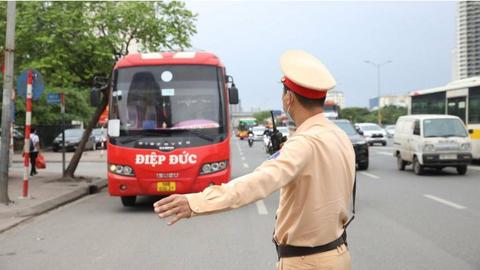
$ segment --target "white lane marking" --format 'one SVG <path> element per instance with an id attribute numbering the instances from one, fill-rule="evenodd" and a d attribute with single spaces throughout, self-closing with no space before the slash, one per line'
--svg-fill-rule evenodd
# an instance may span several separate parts
<path id="1" fill-rule="evenodd" d="M 267 215 L 268 213 L 268 211 L 265 205 L 263 200 L 260 200 L 256 202 L 257 210 L 259 215 Z"/>
<path id="2" fill-rule="evenodd" d="M 454 208 L 459 209 L 465 209 L 466 207 L 452 202 L 435 196 L 427 194 L 423 194 L 425 197 L 438 202 Z"/>
<path id="3" fill-rule="evenodd" d="M 378 179 L 379 179 L 379 176 L 374 175 L 366 172 L 360 172 L 360 174 L 364 175 L 371 178 Z"/>
<path id="4" fill-rule="evenodd" d="M 379 151 L 373 151 L 373 153 L 382 155 L 391 156 L 393 157 L 393 153 L 389 152 Z"/>
<path id="5" fill-rule="evenodd" d="M 247 159 L 243 156 L 241 156 L 241 159 L 244 161 Z"/>
<path id="6" fill-rule="evenodd" d="M 243 165 L 245 168 L 249 168 L 249 165 L 247 163 L 243 163 Z"/>
<path id="7" fill-rule="evenodd" d="M 468 169 L 470 169 L 480 171 L 480 167 L 473 166 L 469 166 Z"/>

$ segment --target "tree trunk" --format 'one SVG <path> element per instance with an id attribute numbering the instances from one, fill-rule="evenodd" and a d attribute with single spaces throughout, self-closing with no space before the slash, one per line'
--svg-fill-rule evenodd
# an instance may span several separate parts
<path id="1" fill-rule="evenodd" d="M 108 89 L 103 92 L 103 97 L 101 102 L 97 108 L 88 125 L 84 132 L 77 148 L 65 172 L 64 177 L 70 178 L 74 178 L 74 174 L 80 161 L 82 155 L 86 144 L 89 138 L 93 128 L 97 125 L 101 115 L 106 108 L 108 104 L 109 97 L 108 93 Z"/>

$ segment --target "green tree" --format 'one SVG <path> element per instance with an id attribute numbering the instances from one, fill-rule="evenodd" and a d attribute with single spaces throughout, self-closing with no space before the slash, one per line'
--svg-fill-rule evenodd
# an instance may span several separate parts
<path id="1" fill-rule="evenodd" d="M 355 107 L 348 107 L 350 108 L 345 108 L 340 111 L 339 118 L 343 119 L 347 119 L 354 123 L 363 122 L 365 122 L 368 117 L 370 113 L 368 109 L 367 108 Z"/>
<path id="2" fill-rule="evenodd" d="M 256 120 L 258 124 L 265 124 L 265 119 L 269 119 L 271 116 L 270 111 L 262 111 L 254 113 L 253 112 L 253 116 Z"/>
<path id="3" fill-rule="evenodd" d="M 369 111 L 367 108 L 351 107 L 349 108 L 345 108 L 340 111 L 340 118 L 347 119 L 355 123 L 365 122 L 378 123 L 378 110 Z M 381 110 L 382 124 L 395 124 L 398 118 L 399 117 L 408 113 L 407 108 L 390 105 L 382 108 Z"/>
<path id="4" fill-rule="evenodd" d="M 384 124 L 395 124 L 397 120 L 400 116 L 406 115 L 408 112 L 406 107 L 402 107 L 390 105 L 390 106 L 383 107 L 381 110 L 382 122 Z"/>
<path id="5" fill-rule="evenodd" d="M 67 169 L 66 176 L 73 177 L 88 137 L 108 103 L 108 92 L 103 93 L 101 104 L 94 111 L 88 107 L 87 98 L 95 76 L 109 77 L 114 63 L 123 56 L 129 53 L 129 48 L 133 43 L 141 44 L 140 51 L 157 51 L 167 49 L 182 49 L 190 46 L 190 37 L 197 32 L 195 26 L 196 15 L 185 8 L 185 4 L 177 1 L 143 2 L 21 2 L 17 3 L 17 12 L 15 74 L 27 68 L 37 68 L 42 74 L 48 91 L 63 90 L 66 94 L 68 117 L 74 117 L 85 121 L 89 119 L 86 131 L 78 148 Z M 34 104 L 34 113 L 39 114 L 33 118 L 34 123 L 51 123 L 59 119 L 54 114 L 59 114 L 55 107 L 46 106 L 44 98 Z M 0 49 L 4 50 L 5 38 L 5 21 L 0 21 Z M 0 16 L 6 17 L 6 2 L 0 2 Z M 19 103 L 18 109 L 23 109 Z"/>

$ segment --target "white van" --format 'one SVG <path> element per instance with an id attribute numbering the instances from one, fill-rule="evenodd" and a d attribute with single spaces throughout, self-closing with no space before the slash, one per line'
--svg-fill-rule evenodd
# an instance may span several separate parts
<path id="1" fill-rule="evenodd" d="M 394 138 L 394 155 L 397 159 L 397 166 L 399 170 L 404 170 L 406 165 L 412 164 L 414 172 L 418 175 L 423 174 L 425 168 L 435 168 L 440 170 L 446 167 L 455 167 L 459 175 L 464 175 L 467 170 L 467 165 L 472 161 L 471 144 L 467 129 L 461 119 L 455 116 L 447 115 L 410 115 L 401 117 L 397 120 Z"/>

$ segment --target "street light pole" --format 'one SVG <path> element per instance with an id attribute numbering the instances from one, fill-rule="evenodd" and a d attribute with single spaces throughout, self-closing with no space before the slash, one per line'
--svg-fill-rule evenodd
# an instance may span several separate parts
<path id="1" fill-rule="evenodd" d="M 377 89 L 378 101 L 377 116 L 378 124 L 381 125 L 381 106 L 380 102 L 381 94 L 380 77 L 381 79 L 380 72 L 380 68 L 383 66 L 393 62 L 390 60 L 388 60 L 382 63 L 376 63 L 372 61 L 368 60 L 365 60 L 364 63 L 370 64 L 376 68 L 377 70 Z"/>
<path id="2" fill-rule="evenodd" d="M 13 88 L 14 49 L 15 47 L 15 23 L 16 1 L 9 1 L 7 4 L 7 16 L 5 50 L 5 69 L 3 87 L 3 99 L 2 110 L 1 129 L 2 133 L 0 151 L 0 203 L 9 204 L 10 200 L 8 196 L 8 180 L 10 141 L 10 129 L 12 121 L 12 117 L 11 115 L 13 103 L 11 99 Z"/>

